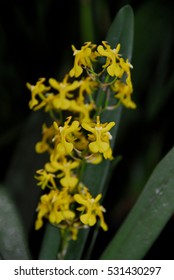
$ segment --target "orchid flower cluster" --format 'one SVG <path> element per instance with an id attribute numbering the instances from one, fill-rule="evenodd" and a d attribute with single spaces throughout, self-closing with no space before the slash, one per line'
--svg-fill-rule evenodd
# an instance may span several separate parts
<path id="1" fill-rule="evenodd" d="M 128 108 L 136 109 L 136 104 L 132 101 L 131 97 L 133 89 L 131 79 L 131 64 L 119 54 L 120 48 L 120 43 L 113 50 L 105 40 L 101 45 L 96 45 L 89 42 L 85 43 L 79 51 L 72 45 L 74 60 L 73 67 L 60 83 L 55 78 L 50 78 L 46 86 L 46 78 L 40 78 L 35 86 L 27 83 L 28 88 L 31 92 L 31 99 L 29 103 L 29 108 L 35 111 L 42 108 L 51 115 L 52 121 L 50 127 L 43 123 L 42 132 L 42 139 L 37 143 L 35 148 L 37 153 L 48 153 L 48 161 L 42 169 L 36 171 L 35 177 L 38 185 L 45 193 L 41 195 L 37 210 L 37 218 L 35 224 L 36 231 L 41 228 L 45 219 L 46 219 L 53 225 L 69 233 L 69 239 L 76 240 L 80 229 L 94 226 L 98 220 L 101 227 L 105 232 L 108 228 L 104 218 L 105 209 L 100 203 L 102 196 L 101 192 L 94 198 L 88 188 L 83 182 L 83 173 L 87 164 L 98 164 L 105 160 L 112 160 L 113 156 L 111 147 L 112 135 L 112 127 L 116 125 L 114 121 L 101 123 L 101 113 L 106 110 L 111 110 L 116 108 L 121 104 Z"/>

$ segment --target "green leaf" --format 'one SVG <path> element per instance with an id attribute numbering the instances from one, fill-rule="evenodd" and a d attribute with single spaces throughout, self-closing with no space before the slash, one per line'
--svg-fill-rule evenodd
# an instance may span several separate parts
<path id="1" fill-rule="evenodd" d="M 134 23 L 133 12 L 130 6 L 126 5 L 118 13 L 113 23 L 110 28 L 106 39 L 110 45 L 114 48 L 119 42 L 121 45 L 121 52 L 125 58 L 131 59 L 132 53 L 133 33 Z M 108 180 L 108 176 L 110 176 L 110 172 L 112 163 L 108 160 L 107 160 L 98 165 L 87 165 L 82 181 L 89 189 L 94 196 L 101 192 L 101 193 L 106 192 Z M 85 245 L 88 235 L 88 230 L 86 233 L 82 232 L 79 233 L 79 239 L 76 241 L 71 241 L 67 252 L 66 259 L 80 259 L 83 253 L 83 249 Z M 111 111 L 105 111 L 101 116 L 101 121 L 104 122 L 116 121 L 116 126 L 112 130 L 112 136 L 113 136 L 111 145 L 112 149 L 114 146 L 120 118 L 121 114 L 121 105 L 119 108 Z M 50 252 L 49 242 L 56 243 L 57 247 L 57 240 L 51 240 L 47 242 L 43 241 L 43 247 L 46 243 L 47 245 L 46 249 L 41 249 L 48 253 L 49 258 L 52 254 L 52 260 L 56 256 Z M 46 233 L 44 239 L 48 239 L 49 238 Z"/>
<path id="2" fill-rule="evenodd" d="M 125 57 L 131 58 L 132 53 L 133 31 L 134 22 L 133 19 L 133 13 L 131 7 L 127 5 L 121 9 L 118 13 L 109 30 L 106 39 L 111 46 L 114 47 L 120 42 L 123 47 Z M 96 195 L 104 189 L 106 184 L 107 178 L 110 174 L 109 173 L 112 162 L 108 160 L 102 162 L 102 163 L 98 165 L 87 165 L 84 176 L 84 182 L 89 188 L 94 195 Z M 111 147 L 114 148 L 118 128 L 121 115 L 121 106 L 114 110 L 108 110 L 103 112 L 101 116 L 102 122 L 115 121 L 116 125 L 111 129 L 112 136 Z"/>
<path id="3" fill-rule="evenodd" d="M 58 248 L 59 250 L 60 238 L 59 229 L 55 227 L 48 223 L 46 227 L 45 234 L 45 238 L 43 238 L 43 241 L 39 256 L 39 259 L 42 260 L 54 260 L 57 258 Z"/>
<path id="4" fill-rule="evenodd" d="M 114 20 L 107 34 L 106 39 L 113 49 L 119 42 L 121 45 L 121 52 L 125 58 L 131 59 L 132 55 L 133 32 L 134 26 L 134 18 L 132 9 L 128 4 L 119 11 Z M 92 165 L 88 165 L 85 171 L 84 177 L 83 181 L 88 187 L 94 196 L 100 193 L 105 194 L 107 190 L 112 168 L 112 161 L 107 160 L 96 166 Z M 101 116 L 102 123 L 103 122 L 115 121 L 116 125 L 111 131 L 112 135 L 111 148 L 114 149 L 117 134 L 119 123 L 121 116 L 122 108 L 121 106 L 114 110 L 109 111 L 104 111 Z M 96 233 L 94 238 L 96 238 Z M 85 254 L 88 255 L 88 253 Z"/>
<path id="5" fill-rule="evenodd" d="M 29 252 L 27 246 L 23 229 L 17 210 L 14 204 L 5 187 L 0 186 L 0 257 L 1 259 L 12 260 L 28 260 L 29 258 Z"/>
<path id="6" fill-rule="evenodd" d="M 157 166 L 150 177 L 142 193 L 128 216 L 116 235 L 115 236 L 101 256 L 101 259 L 142 259 L 148 251 L 170 218 L 174 211 L 174 164 L 173 166 L 174 158 L 174 147 L 164 158 Z"/>
<path id="7" fill-rule="evenodd" d="M 65 259 L 69 260 L 73 259 L 76 260 L 81 259 L 85 245 L 85 243 L 89 233 L 89 229 L 81 229 L 78 234 L 78 237 L 76 241 L 71 240 L 69 244 L 67 253 L 66 254 Z"/>
<path id="8" fill-rule="evenodd" d="M 132 55 L 133 46 L 134 34 L 134 15 L 131 6 L 127 5 L 120 9 L 111 26 L 108 32 L 106 39 L 113 49 L 117 46 L 115 45 L 119 43 L 121 44 L 121 52 L 122 56 L 126 59 L 128 58 L 129 61 L 131 61 Z"/>
<path id="9" fill-rule="evenodd" d="M 40 140 L 41 136 L 41 128 L 42 124 L 45 120 L 45 115 L 41 112 L 32 112 L 25 121 L 23 127 L 20 132 L 20 137 L 12 158 L 11 162 L 6 174 L 5 180 L 5 184 L 16 205 L 19 212 L 21 216 L 25 229 L 29 236 L 30 231 L 33 224 L 33 214 L 37 206 L 39 196 L 41 192 L 40 189 L 36 185 L 36 180 L 34 179 L 34 175 L 36 170 L 41 168 L 45 162 L 46 158 L 45 155 L 39 156 L 35 151 L 35 146 L 36 142 Z"/>

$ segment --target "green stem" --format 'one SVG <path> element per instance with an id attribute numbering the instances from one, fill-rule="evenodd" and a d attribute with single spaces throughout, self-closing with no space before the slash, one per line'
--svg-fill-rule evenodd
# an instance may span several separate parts
<path id="1" fill-rule="evenodd" d="M 64 229 L 60 229 L 60 233 L 61 237 L 59 250 L 57 255 L 57 259 L 62 260 L 64 259 L 67 252 L 70 238 L 69 234 L 70 234 L 68 229 L 66 228 L 62 228 Z"/>
<path id="2" fill-rule="evenodd" d="M 51 111 L 50 109 L 49 113 L 52 120 L 57 121 L 57 119 L 52 109 Z"/>
<path id="3" fill-rule="evenodd" d="M 105 78 L 103 83 L 101 83 L 101 86 L 97 94 L 96 104 L 97 108 L 95 116 L 100 115 L 107 107 L 109 100 L 109 95 L 110 95 L 108 91 L 110 91 L 110 89 L 108 89 L 107 83 L 108 83 L 110 76 L 107 74 Z"/>
<path id="4" fill-rule="evenodd" d="M 81 162 L 78 173 L 78 178 L 79 178 L 78 183 L 78 185 L 81 181 L 83 177 L 84 172 L 86 167 L 86 160 L 83 159 Z"/>

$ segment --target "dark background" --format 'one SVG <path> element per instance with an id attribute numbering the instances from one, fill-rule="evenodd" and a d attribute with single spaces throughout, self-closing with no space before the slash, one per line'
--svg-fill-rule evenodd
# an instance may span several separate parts
<path id="1" fill-rule="evenodd" d="M 30 94 L 26 87 L 26 82 L 35 83 L 39 77 L 53 77 L 61 79 L 72 64 L 72 58 L 71 43 L 79 48 L 84 41 L 93 40 L 98 44 L 105 38 L 107 31 L 118 10 L 126 4 L 130 4 L 134 10 L 135 20 L 135 33 L 132 63 L 134 67 L 132 73 L 134 92 L 133 98 L 137 105 L 137 110 L 123 110 L 119 131 L 114 154 L 121 155 L 122 159 L 114 171 L 108 192 L 104 201 L 104 205 L 107 209 L 106 219 L 110 229 L 108 233 L 100 233 L 93 257 L 97 258 L 100 253 L 101 244 L 106 245 L 114 234 L 133 205 L 154 167 L 167 152 L 172 148 L 174 141 L 173 131 L 174 123 L 174 114 L 173 110 L 174 98 L 174 80 L 173 57 L 174 38 L 173 34 L 174 28 L 174 19 L 173 15 L 174 5 L 172 1 L 106 1 L 102 0 L 86 1 L 31 0 L 25 1 L 2 1 L 0 8 L 0 156 L 1 162 L 0 181 L 8 187 L 17 204 L 28 238 L 31 247 L 33 258 L 37 258 L 41 238 L 44 229 L 39 233 L 34 231 L 33 226 L 35 211 L 39 195 L 39 190 L 35 189 L 35 182 L 33 178 L 36 169 L 41 167 L 45 157 L 34 155 L 34 145 L 40 138 L 40 127 L 45 117 L 42 113 L 31 114 L 28 105 Z M 172 216 L 165 228 L 145 258 L 150 259 L 174 259 L 174 244 L 173 240 L 174 228 L 174 220 Z M 89 5 L 92 5 L 93 32 L 83 19 L 87 13 Z"/>

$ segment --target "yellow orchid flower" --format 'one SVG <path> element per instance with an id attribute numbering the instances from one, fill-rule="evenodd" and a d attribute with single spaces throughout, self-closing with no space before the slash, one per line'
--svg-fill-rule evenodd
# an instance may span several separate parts
<path id="1" fill-rule="evenodd" d="M 75 175 L 72 170 L 76 169 L 79 165 L 79 162 L 77 161 L 73 161 L 69 160 L 69 161 L 64 157 L 62 160 L 56 161 L 55 160 L 50 162 L 45 165 L 45 168 L 47 172 L 56 173 L 54 172 L 59 172 L 57 176 L 58 178 L 62 178 L 60 180 L 60 182 L 62 186 L 70 189 L 71 190 L 76 186 L 78 182 L 78 178 Z"/>
<path id="2" fill-rule="evenodd" d="M 41 189 L 45 189 L 46 187 L 50 187 L 56 188 L 56 184 L 54 179 L 55 177 L 55 175 L 50 173 L 47 173 L 47 171 L 43 169 L 41 169 L 39 170 L 36 171 L 37 176 L 36 174 L 35 179 L 36 179 L 40 182 L 37 183 L 38 186 L 41 186 Z M 50 185 L 51 183 L 51 186 Z"/>
<path id="3" fill-rule="evenodd" d="M 73 81 L 72 83 L 68 83 L 68 75 L 66 75 L 62 82 L 58 82 L 58 81 L 52 78 L 49 79 L 49 84 L 50 84 L 52 88 L 56 89 L 58 92 L 59 93 L 55 95 L 53 100 L 52 102 L 55 109 L 67 110 L 69 108 L 70 104 L 70 100 L 69 98 L 73 97 L 73 96 L 72 92 L 79 88 L 79 87 L 81 83 L 80 81 Z"/>
<path id="4" fill-rule="evenodd" d="M 74 45 L 72 45 L 73 53 L 74 57 L 75 57 L 74 61 L 74 65 L 72 69 L 71 69 L 69 73 L 70 77 L 78 77 L 82 74 L 83 70 L 83 67 L 92 68 L 92 61 L 94 61 L 97 56 L 95 52 L 92 51 L 94 47 L 95 48 L 96 45 L 92 44 L 91 42 L 87 42 L 84 46 L 82 46 L 80 50 L 77 50 Z"/>
<path id="5" fill-rule="evenodd" d="M 97 216 L 99 217 L 100 221 L 100 226 L 106 231 L 108 228 L 105 222 L 104 221 L 103 212 L 105 212 L 105 211 L 104 207 L 99 204 L 99 201 L 103 195 L 99 194 L 95 197 L 97 198 L 93 198 L 86 188 L 81 194 L 75 194 L 74 197 L 75 201 L 79 204 L 82 205 L 76 209 L 81 212 L 80 219 L 82 223 L 86 225 L 91 226 L 95 225 L 97 221 Z"/>
<path id="6" fill-rule="evenodd" d="M 97 123 L 82 123 L 82 127 L 86 130 L 92 133 L 88 135 L 88 139 L 90 140 L 89 149 L 94 153 L 104 153 L 108 151 L 109 148 L 110 150 L 110 145 L 109 141 L 112 137 L 109 131 L 115 124 L 115 122 L 106 123 L 102 124 L 100 122 L 100 118 L 101 117 L 97 116 Z"/>
<path id="7" fill-rule="evenodd" d="M 123 71 L 121 67 L 120 66 L 119 61 L 120 57 L 119 52 L 120 48 L 120 44 L 117 45 L 116 49 L 111 49 L 110 45 L 106 44 L 108 43 L 104 41 L 102 41 L 103 46 L 101 45 L 98 46 L 97 50 L 100 56 L 102 56 L 106 57 L 106 62 L 102 67 L 107 69 L 108 74 L 113 77 L 114 76 L 118 77 L 118 78 L 122 77 L 123 73 Z"/>
<path id="8" fill-rule="evenodd" d="M 37 98 L 36 97 L 36 96 L 40 96 L 38 97 L 42 100 L 46 99 L 45 98 L 44 93 L 49 91 L 50 89 L 50 87 L 46 87 L 43 83 L 44 83 L 46 79 L 44 78 L 40 78 L 36 84 L 37 85 L 31 85 L 30 83 L 26 83 L 26 84 L 28 88 L 31 92 L 31 99 L 29 103 L 29 108 L 32 109 L 36 107 L 36 104 L 37 106 L 39 102 Z"/>
<path id="9" fill-rule="evenodd" d="M 64 220 L 67 224 L 72 221 L 75 217 L 75 213 L 71 210 L 70 209 L 70 205 L 74 200 L 74 198 L 70 195 L 68 193 L 65 189 L 61 191 L 60 192 L 57 188 L 56 190 L 52 190 L 47 194 L 42 195 L 40 199 L 40 201 L 37 208 L 38 216 L 37 214 L 37 219 L 35 225 L 36 230 L 38 230 L 43 224 L 43 218 L 44 218 L 48 219 L 50 223 L 57 225 L 59 225 Z"/>
<path id="10" fill-rule="evenodd" d="M 131 100 L 131 95 L 133 91 L 132 86 L 132 84 L 130 79 L 129 76 L 126 80 L 127 83 L 123 83 L 122 81 L 118 80 L 112 85 L 112 89 L 115 93 L 116 91 L 115 97 L 118 98 L 123 105 L 128 108 L 134 109 L 136 108 L 136 104 Z"/>
<path id="11" fill-rule="evenodd" d="M 71 116 L 66 119 L 68 120 L 64 122 L 64 126 L 58 126 L 56 122 L 53 123 L 54 126 L 56 130 L 60 136 L 60 144 L 59 142 L 56 148 L 58 153 L 66 155 L 71 153 L 73 149 L 74 148 L 73 143 L 67 141 L 67 138 L 69 134 L 73 134 L 75 132 L 79 130 L 79 125 L 80 125 L 79 121 L 73 121 L 71 125 L 69 125 L 70 122 L 72 117 Z"/>
<path id="12" fill-rule="evenodd" d="M 37 153 L 43 153 L 47 151 L 47 152 L 52 153 L 53 151 L 53 138 L 55 143 L 56 142 L 58 141 L 58 134 L 57 134 L 55 129 L 53 125 L 52 125 L 49 127 L 48 128 L 46 124 L 43 124 L 42 129 L 42 136 L 43 134 L 42 140 L 36 143 L 35 149 Z M 60 136 L 59 134 L 59 138 L 60 140 Z M 56 133 L 56 138 L 55 136 Z"/>

